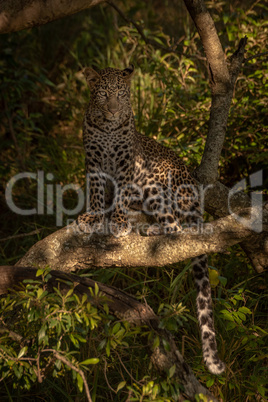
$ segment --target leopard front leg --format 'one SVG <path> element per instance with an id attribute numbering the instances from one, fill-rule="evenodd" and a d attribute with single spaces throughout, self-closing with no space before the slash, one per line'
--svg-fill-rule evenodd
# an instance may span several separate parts
<path id="1" fill-rule="evenodd" d="M 118 185 L 117 190 L 115 193 L 115 198 L 114 209 L 111 215 L 109 225 L 110 231 L 115 237 L 119 237 L 128 235 L 132 231 L 132 226 L 130 220 L 130 216 L 129 206 L 131 202 L 132 198 L 132 192 L 131 190 L 133 185 L 126 180 L 121 180 L 116 184 Z"/>
<path id="2" fill-rule="evenodd" d="M 104 227 L 105 196 L 105 192 L 106 178 L 104 173 L 100 170 L 98 166 L 94 166 L 94 164 L 90 163 L 90 160 L 86 160 L 87 180 L 86 190 L 87 192 L 87 205 L 86 212 L 78 217 L 78 224 L 80 229 L 85 232 L 89 233 L 98 232 L 102 232 Z"/>

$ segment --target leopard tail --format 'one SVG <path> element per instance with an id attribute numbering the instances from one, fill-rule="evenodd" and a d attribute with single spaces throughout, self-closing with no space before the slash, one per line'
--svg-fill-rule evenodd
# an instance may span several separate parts
<path id="1" fill-rule="evenodd" d="M 209 280 L 207 255 L 202 255 L 192 259 L 192 264 L 195 283 L 197 290 L 197 296 L 196 300 L 198 320 L 200 328 L 204 361 L 210 372 L 217 375 L 221 374 L 225 369 L 225 364 L 219 359 L 216 340 L 212 306 L 211 289 Z"/>

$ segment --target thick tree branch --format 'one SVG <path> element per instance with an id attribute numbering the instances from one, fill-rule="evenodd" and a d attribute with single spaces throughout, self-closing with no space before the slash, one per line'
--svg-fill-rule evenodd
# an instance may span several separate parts
<path id="1" fill-rule="evenodd" d="M 52 289 L 60 283 L 61 290 L 69 290 L 69 286 L 64 281 L 71 282 L 75 284 L 74 292 L 79 295 L 86 294 L 91 299 L 91 303 L 101 307 L 102 303 L 108 304 L 110 312 L 122 320 L 126 320 L 135 325 L 146 325 L 158 335 L 161 341 L 159 347 L 155 348 L 152 347 L 152 360 L 157 370 L 167 372 L 174 364 L 176 368 L 174 375 L 183 386 L 186 395 L 191 401 L 195 401 L 195 395 L 201 393 L 205 395 L 214 402 L 217 402 L 211 393 L 198 382 L 190 368 L 184 360 L 177 347 L 173 337 L 168 331 L 159 328 L 159 319 L 148 305 L 141 303 L 133 297 L 120 290 L 86 278 L 71 274 L 67 274 L 59 271 L 51 270 L 51 278 L 48 283 L 49 289 Z M 0 274 L 1 278 L 0 287 L 0 294 L 6 293 L 8 289 L 16 287 L 19 283 L 25 279 L 36 279 L 36 269 L 24 267 L 0 266 Z M 95 289 L 95 283 L 97 283 L 100 291 L 99 295 L 105 296 L 102 302 L 102 298 L 94 299 L 89 289 Z M 163 345 L 163 340 L 170 345 L 170 350 L 166 351 Z"/>
<path id="2" fill-rule="evenodd" d="M 93 234 L 89 235 L 80 231 L 75 222 L 70 225 L 59 230 L 35 244 L 17 264 L 25 266 L 39 266 L 44 267 L 48 265 L 66 272 L 74 270 L 98 266 L 106 267 L 115 266 L 123 267 L 148 266 L 158 267 L 184 260 L 205 253 L 220 252 L 252 235 L 252 230 L 237 220 L 231 215 L 205 225 L 195 233 L 185 231 L 181 234 L 174 236 L 160 236 L 146 237 L 133 233 L 128 236 L 119 239 L 112 236 Z M 261 209 L 254 208 L 242 212 L 251 214 L 252 225 L 259 221 L 261 216 Z M 263 230 L 267 228 L 267 220 Z"/>
<path id="3" fill-rule="evenodd" d="M 196 27 L 202 42 L 208 62 L 210 74 L 211 89 L 213 95 L 225 95 L 229 88 L 230 82 L 229 72 L 222 47 L 218 36 L 214 22 L 207 9 L 203 0 L 183 0 L 191 17 Z"/>
<path id="4" fill-rule="evenodd" d="M 212 99 L 208 133 L 204 152 L 200 166 L 196 169 L 196 178 L 203 184 L 207 184 L 215 182 L 218 176 L 218 167 L 225 136 L 229 111 L 232 99 L 235 82 L 241 68 L 244 58 L 245 46 L 247 41 L 246 37 L 241 40 L 237 51 L 233 54 L 229 68 L 217 33 L 215 25 L 205 5 L 203 0 L 184 0 L 186 6 L 195 24 L 201 39 L 207 59 L 210 75 L 210 83 L 212 95 Z"/>
<path id="5" fill-rule="evenodd" d="M 7 33 L 42 25 L 78 12 L 92 7 L 100 3 L 104 2 L 104 0 L 77 0 L 73 1 L 65 0 L 0 0 L 0 33 Z"/>
<path id="6" fill-rule="evenodd" d="M 209 184 L 214 183 L 212 188 L 206 192 L 206 205 L 205 209 L 215 217 L 222 217 L 229 213 L 228 205 L 229 189 L 219 182 L 215 183 L 218 175 L 218 167 L 226 132 L 228 117 L 234 90 L 235 83 L 244 61 L 245 48 L 247 41 L 246 37 L 241 39 L 237 49 L 230 59 L 230 64 L 228 65 L 213 21 L 209 13 L 206 8 L 203 0 L 184 0 L 186 6 L 195 24 L 198 31 L 207 57 L 210 75 L 210 83 L 212 95 L 212 99 L 208 133 L 204 152 L 200 166 L 195 170 L 195 176 L 198 181 L 203 184 Z M 252 236 L 241 243 L 241 246 L 250 259 L 257 272 L 262 272 L 268 265 L 268 238 L 266 233 Z M 240 193 L 233 198 L 233 210 L 251 206 L 249 197 L 246 194 Z"/>

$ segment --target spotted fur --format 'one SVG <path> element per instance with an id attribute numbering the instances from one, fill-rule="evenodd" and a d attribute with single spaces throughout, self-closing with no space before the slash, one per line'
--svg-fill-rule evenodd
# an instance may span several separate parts
<path id="1" fill-rule="evenodd" d="M 84 120 L 84 144 L 86 155 L 86 170 L 90 179 L 89 194 L 90 206 L 87 212 L 79 217 L 79 223 L 97 231 L 102 227 L 105 215 L 105 189 L 107 182 L 107 177 L 115 181 L 118 190 L 114 192 L 114 207 L 110 215 L 110 230 L 116 237 L 128 234 L 132 230 L 128 215 L 130 203 L 133 196 L 141 202 L 144 210 L 152 215 L 158 223 L 163 233 L 174 233 L 179 232 L 184 224 L 190 225 L 197 224 L 201 218 L 198 193 L 195 180 L 191 176 L 187 169 L 175 152 L 162 146 L 154 140 L 141 134 L 136 131 L 130 99 L 130 81 L 134 68 L 131 66 L 124 70 L 108 68 L 97 72 L 90 68 L 84 69 L 84 74 L 91 90 L 91 99 Z M 211 292 L 208 275 L 207 255 L 203 255 L 193 259 L 192 263 L 195 282 L 197 290 L 197 311 L 201 334 L 204 360 L 209 370 L 215 374 L 220 374 L 226 368 L 218 357 L 213 318 Z"/>

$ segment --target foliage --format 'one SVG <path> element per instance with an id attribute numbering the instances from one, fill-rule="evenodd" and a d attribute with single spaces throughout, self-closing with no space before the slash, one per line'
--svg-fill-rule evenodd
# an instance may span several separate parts
<path id="1" fill-rule="evenodd" d="M 158 382 L 155 376 L 153 381 L 146 373 L 146 366 L 140 368 L 140 360 L 150 366 L 146 345 L 155 337 L 147 328 L 133 327 L 127 322 L 118 321 L 109 313 L 109 309 L 104 298 L 96 285 L 95 289 L 91 291 L 91 303 L 85 294 L 81 299 L 74 293 L 74 285 L 70 283 L 68 292 L 61 290 L 61 280 L 51 293 L 48 289 L 48 281 L 51 277 L 50 270 L 37 270 L 37 280 L 25 280 L 20 290 L 14 291 L 5 298 L 1 298 L 1 322 L 2 332 L 0 348 L 0 365 L 1 379 L 9 393 L 10 399 L 27 395 L 27 391 L 37 392 L 37 383 L 41 384 L 42 394 L 48 400 L 53 400 L 55 393 L 70 400 L 78 393 L 82 395 L 85 383 L 93 384 L 92 394 L 96 396 L 97 387 L 105 388 L 108 384 L 114 395 L 113 400 L 125 400 L 127 394 L 131 396 L 131 401 L 141 400 L 170 401 L 169 395 L 180 395 L 180 390 L 177 383 L 171 381 L 175 371 L 171 369 L 166 378 Z M 142 381 L 136 380 L 130 373 L 136 371 L 142 375 Z M 109 389 L 104 392 L 102 399 L 111 400 Z M 128 377 L 132 377 L 134 384 L 128 385 Z M 122 367 L 118 371 L 118 358 Z M 115 389 L 110 384 L 118 384 Z M 166 323 L 169 318 L 165 317 Z"/>
<path id="2" fill-rule="evenodd" d="M 2 189 L 0 195 L 2 213 L 1 238 L 10 238 L 0 243 L 2 264 L 13 264 L 38 240 L 56 229 L 55 212 L 56 184 L 85 184 L 84 159 L 82 140 L 82 119 L 89 93 L 80 71 L 84 65 L 124 67 L 134 61 L 136 72 L 132 85 L 132 100 L 138 129 L 167 146 L 172 147 L 192 169 L 200 162 L 205 142 L 209 115 L 210 99 L 206 63 L 199 38 L 192 26 L 185 9 L 173 2 L 125 2 L 126 12 L 132 19 L 140 20 L 146 36 L 167 47 L 177 43 L 177 53 L 165 52 L 145 43 L 134 28 L 123 21 L 105 5 L 41 27 L 0 37 L 2 56 L 0 63 L 0 146 L 1 150 L 0 181 L 3 189 L 10 178 L 23 171 L 45 171 L 45 195 L 53 186 L 54 198 L 49 215 L 19 216 L 8 210 Z M 0 400 L 27 399 L 30 392 L 36 400 L 44 396 L 46 400 L 84 400 L 83 378 L 75 369 L 81 369 L 87 379 L 93 400 L 177 401 L 180 392 L 171 372 L 161 378 L 153 371 L 148 354 L 148 342 L 159 342 L 148 328 L 131 327 L 117 320 L 105 309 L 94 307 L 93 299 L 100 296 L 96 288 L 91 300 L 76 298 L 71 287 L 68 294 L 63 294 L 59 287 L 53 292 L 47 290 L 45 284 L 50 274 L 46 271 L 43 275 L 44 282 L 38 277 L 35 282 L 24 284 L 23 289 L 1 300 L 1 375 Z M 94 279 L 122 288 L 151 305 L 161 318 L 161 325 L 176 334 L 185 357 L 200 380 L 218 397 L 225 401 L 264 401 L 267 384 L 265 373 L 265 335 L 267 305 L 264 295 L 266 290 L 262 275 L 255 275 L 248 261 L 237 246 L 226 254 L 211 257 L 211 275 L 220 353 L 227 366 L 227 371 L 217 378 L 204 369 L 195 313 L 194 288 L 188 265 L 182 264 L 172 267 L 129 270 L 115 269 L 95 270 Z M 245 63 L 236 85 L 220 166 L 220 179 L 231 187 L 242 178 L 267 167 L 267 135 L 265 126 L 267 85 L 267 57 L 254 57 Z M 234 52 L 242 35 L 248 35 L 247 58 L 265 52 L 267 8 L 264 2 L 211 2 L 207 3 L 216 23 L 225 52 L 228 57 Z M 20 181 L 14 188 L 14 200 L 19 207 L 32 208 L 37 204 L 37 181 Z M 78 202 L 74 193 L 66 190 L 63 201 L 66 208 L 73 209 Z M 56 358 L 54 350 L 67 359 L 70 365 Z M 33 236 L 14 237 L 37 229 Z"/>

